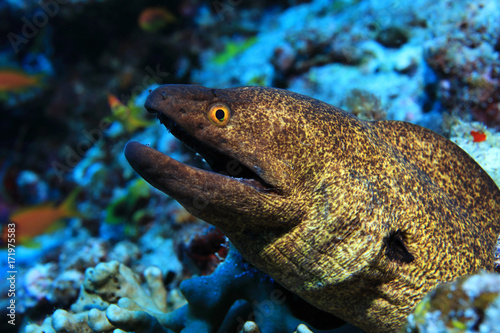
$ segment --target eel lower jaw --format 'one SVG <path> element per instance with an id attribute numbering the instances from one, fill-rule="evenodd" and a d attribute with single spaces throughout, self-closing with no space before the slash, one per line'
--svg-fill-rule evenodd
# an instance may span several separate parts
<path id="1" fill-rule="evenodd" d="M 276 210 L 268 208 L 270 203 L 281 202 L 279 197 L 262 189 L 260 184 L 254 180 L 239 179 L 187 165 L 176 160 L 152 148 L 135 141 L 129 141 L 125 147 L 125 156 L 130 164 L 137 173 L 153 186 L 176 200 L 192 214 L 205 221 L 217 226 L 226 232 L 240 230 L 240 223 L 251 214 L 255 219 L 258 215 L 262 221 L 272 221 Z"/>

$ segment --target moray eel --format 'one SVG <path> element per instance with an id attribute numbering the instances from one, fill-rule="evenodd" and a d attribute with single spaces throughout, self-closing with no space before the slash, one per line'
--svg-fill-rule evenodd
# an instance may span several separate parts
<path id="1" fill-rule="evenodd" d="M 483 269 L 494 270 L 493 252 L 500 229 L 500 191 L 493 181 L 477 163 L 455 144 L 432 131 L 410 123 L 395 121 L 363 121 L 340 109 L 315 99 L 285 90 L 260 87 L 212 89 L 194 85 L 166 85 L 153 90 L 144 105 L 149 112 L 154 112 L 171 133 L 204 157 L 212 171 L 200 169 L 179 162 L 149 147 L 133 141 L 126 144 L 125 155 L 132 167 L 149 183 L 177 200 L 192 214 L 220 228 L 247 260 L 317 308 L 327 311 L 369 332 L 395 332 L 402 325 L 418 301 L 438 284 Z"/>

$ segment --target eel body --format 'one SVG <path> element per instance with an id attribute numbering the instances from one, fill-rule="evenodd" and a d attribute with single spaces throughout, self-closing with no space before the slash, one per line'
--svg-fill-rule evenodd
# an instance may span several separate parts
<path id="1" fill-rule="evenodd" d="M 131 166 L 146 180 L 178 201 L 192 214 L 220 228 L 246 259 L 308 302 L 370 332 L 395 332 L 402 325 L 418 301 L 437 284 L 484 269 L 493 271 L 495 243 L 500 232 L 500 191 L 493 181 L 477 163 L 455 144 L 434 132 L 410 123 L 394 121 L 363 121 L 340 109 L 315 99 L 285 90 L 260 87 L 212 89 L 194 85 L 166 85 L 153 90 L 145 103 L 148 111 L 157 113 L 160 120 L 177 137 L 204 157 L 212 170 L 204 170 L 184 164 L 138 142 L 128 142 L 124 152 Z"/>

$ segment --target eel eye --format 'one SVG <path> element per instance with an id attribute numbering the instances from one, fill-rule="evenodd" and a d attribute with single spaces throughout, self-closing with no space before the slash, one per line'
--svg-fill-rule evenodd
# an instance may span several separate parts
<path id="1" fill-rule="evenodd" d="M 210 121 L 216 125 L 220 127 L 221 127 L 225 126 L 228 122 L 230 118 L 230 110 L 228 106 L 224 104 L 220 103 L 211 106 L 209 110 L 207 115 Z"/>

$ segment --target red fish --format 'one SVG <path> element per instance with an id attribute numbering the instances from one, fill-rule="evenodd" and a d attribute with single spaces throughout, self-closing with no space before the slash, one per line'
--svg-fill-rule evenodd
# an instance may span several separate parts
<path id="1" fill-rule="evenodd" d="M 67 217 L 80 216 L 80 215 L 75 206 L 75 201 L 81 189 L 76 189 L 71 193 L 63 203 L 58 206 L 51 202 L 23 208 L 13 212 L 9 217 L 10 223 L 14 222 L 16 226 L 15 229 L 15 234 L 16 244 L 23 243 L 29 243 L 33 237 L 41 234 L 49 230 L 56 225 L 56 222 Z M 3 244 L 6 244 L 8 233 L 7 227 L 2 230 L 1 239 Z"/>
<path id="2" fill-rule="evenodd" d="M 39 86 L 40 82 L 40 77 L 35 75 L 32 76 L 27 74 L 20 71 L 12 70 L 0 70 L 0 91 L 6 92 L 10 92 L 23 90 L 32 87 Z"/>
<path id="3" fill-rule="evenodd" d="M 139 17 L 138 21 L 139 27 L 145 31 L 153 32 L 158 31 L 167 26 L 167 25 L 176 21 L 176 19 L 174 15 L 165 9 L 160 7 L 148 7 L 142 11 Z"/>
<path id="4" fill-rule="evenodd" d="M 472 130 L 471 129 L 470 134 L 471 134 L 473 138 L 473 142 L 482 142 L 486 140 L 486 135 L 485 133 Z"/>

